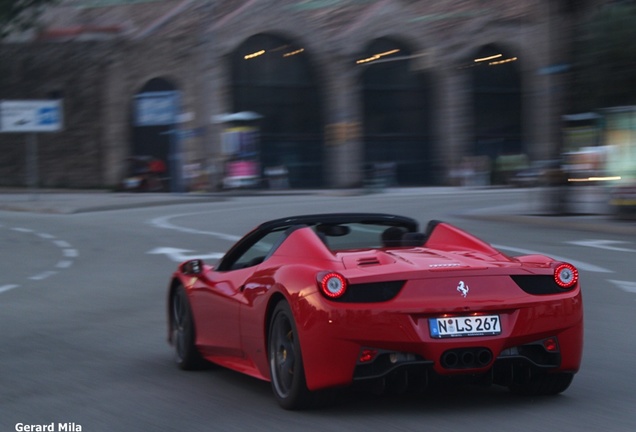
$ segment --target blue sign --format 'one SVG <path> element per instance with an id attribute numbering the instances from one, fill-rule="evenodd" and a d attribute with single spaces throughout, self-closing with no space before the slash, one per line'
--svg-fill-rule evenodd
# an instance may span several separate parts
<path id="1" fill-rule="evenodd" d="M 40 126 L 48 126 L 58 124 L 60 121 L 60 112 L 59 107 L 55 106 L 50 107 L 42 107 L 37 110 L 36 115 L 36 124 Z"/>
<path id="2" fill-rule="evenodd" d="M 160 92 L 147 92 L 136 95 L 135 114 L 135 126 L 150 126 L 173 125 L 177 123 L 177 116 L 179 112 L 179 96 L 177 91 L 162 91 Z"/>
<path id="3" fill-rule="evenodd" d="M 0 101 L 0 132 L 28 133 L 31 132 L 57 132 L 62 130 L 63 124 L 63 112 L 61 100 L 14 100 L 10 101 Z"/>

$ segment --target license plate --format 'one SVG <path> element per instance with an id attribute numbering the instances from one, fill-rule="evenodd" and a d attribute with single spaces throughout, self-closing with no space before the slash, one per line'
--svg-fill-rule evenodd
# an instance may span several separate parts
<path id="1" fill-rule="evenodd" d="M 429 318 L 430 335 L 434 338 L 442 338 L 476 336 L 498 335 L 501 334 L 501 328 L 500 317 L 497 315 L 486 315 L 484 316 L 454 317 L 436 318 Z"/>

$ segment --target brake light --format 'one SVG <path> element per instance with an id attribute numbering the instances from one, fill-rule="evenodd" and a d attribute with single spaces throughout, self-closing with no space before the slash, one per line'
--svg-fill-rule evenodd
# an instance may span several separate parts
<path id="1" fill-rule="evenodd" d="M 555 282 L 562 288 L 570 288 L 574 286 L 578 281 L 578 271 L 573 265 L 566 263 L 562 263 L 555 268 L 554 275 Z"/>
<path id="2" fill-rule="evenodd" d="M 329 272 L 319 277 L 319 285 L 321 290 L 326 297 L 333 299 L 338 298 L 342 296 L 346 292 L 347 286 L 347 282 L 345 278 L 340 274 L 335 272 Z"/>

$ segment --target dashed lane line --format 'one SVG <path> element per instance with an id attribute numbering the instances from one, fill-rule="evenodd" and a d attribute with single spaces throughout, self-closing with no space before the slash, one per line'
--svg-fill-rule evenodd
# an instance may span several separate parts
<path id="1" fill-rule="evenodd" d="M 60 259 L 55 265 L 54 269 L 47 269 L 35 274 L 28 276 L 27 279 L 34 281 L 41 281 L 46 279 L 59 273 L 60 270 L 66 269 L 72 266 L 75 258 L 79 256 L 78 250 L 72 247 L 70 243 L 64 240 L 57 239 L 54 235 L 48 233 L 38 232 L 32 229 L 21 227 L 10 227 L 11 231 L 27 234 L 32 234 L 42 239 L 51 241 L 51 243 L 60 249 L 63 259 Z M 6 292 L 20 287 L 22 285 L 16 284 L 5 284 L 0 286 L 0 293 Z M 0 228 L 5 228 L 5 225 L 0 225 Z"/>
<path id="2" fill-rule="evenodd" d="M 0 293 L 8 291 L 19 287 L 19 285 L 15 284 L 10 284 L 6 285 L 0 286 Z"/>

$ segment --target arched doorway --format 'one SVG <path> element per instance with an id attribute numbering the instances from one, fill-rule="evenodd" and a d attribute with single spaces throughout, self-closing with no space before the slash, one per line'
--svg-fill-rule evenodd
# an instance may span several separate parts
<path id="1" fill-rule="evenodd" d="M 163 180 L 162 190 L 180 191 L 180 186 L 176 180 L 180 178 L 180 168 L 178 158 L 178 150 L 176 146 L 176 126 L 179 102 L 175 86 L 168 80 L 161 78 L 152 78 L 136 94 L 133 102 L 130 162 L 136 164 L 142 164 L 144 160 L 158 161 L 164 170 L 160 175 Z"/>
<path id="2" fill-rule="evenodd" d="M 389 176 L 384 182 L 407 186 L 425 185 L 435 182 L 431 146 L 431 123 L 430 118 L 431 96 L 429 81 L 425 74 L 412 70 L 412 51 L 407 47 L 389 38 L 381 38 L 372 41 L 357 62 L 358 66 L 366 68 L 362 74 L 362 86 L 364 150 L 364 161 L 369 177 L 377 176 L 378 166 L 388 168 L 383 174 Z"/>
<path id="3" fill-rule="evenodd" d="M 289 186 L 293 188 L 307 188 L 323 186 L 323 143 L 323 113 L 321 97 L 315 74 L 305 48 L 281 37 L 269 34 L 258 34 L 247 39 L 231 54 L 232 94 L 233 108 L 234 112 L 251 111 L 263 116 L 259 121 L 260 131 L 260 161 L 263 169 L 270 167 L 283 166 L 287 169 Z"/>
<path id="4" fill-rule="evenodd" d="M 481 48 L 476 54 L 475 58 L 470 60 L 472 82 L 474 131 L 472 154 L 476 156 L 487 156 L 496 166 L 497 160 L 510 156 L 524 154 L 526 150 L 522 137 L 522 108 L 521 83 L 516 54 L 495 45 L 489 45 Z"/>

